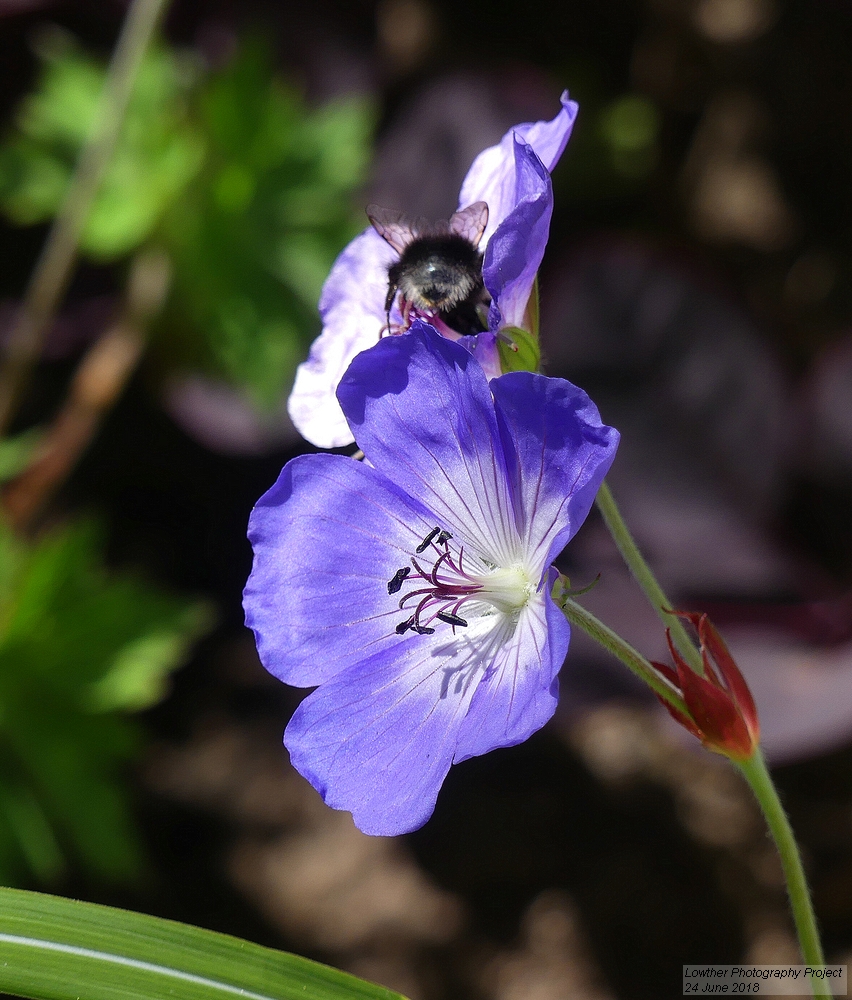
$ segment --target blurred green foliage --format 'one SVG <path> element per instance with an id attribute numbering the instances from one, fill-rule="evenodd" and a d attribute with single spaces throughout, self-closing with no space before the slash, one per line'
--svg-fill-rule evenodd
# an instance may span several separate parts
<path id="1" fill-rule="evenodd" d="M 607 66 L 591 58 L 573 55 L 565 60 L 558 77 L 571 82 L 571 97 L 579 102 L 580 112 L 570 141 L 570 154 L 563 158 L 553 177 L 557 202 L 563 206 L 562 217 L 566 217 L 564 205 L 568 205 L 567 217 L 577 220 L 582 217 L 594 217 L 597 225 L 608 215 L 619 227 L 636 223 L 636 212 L 645 212 L 648 199 L 642 195 L 659 162 L 661 153 L 661 117 L 656 104 L 646 96 L 632 91 L 622 91 L 620 83 L 610 79 Z"/>
<path id="2" fill-rule="evenodd" d="M 42 439 L 42 433 L 38 428 L 34 428 L 10 438 L 0 439 L 0 484 L 7 482 L 25 469 L 33 457 L 38 446 Z"/>
<path id="3" fill-rule="evenodd" d="M 210 625 L 211 613 L 205 604 L 165 594 L 128 575 L 109 574 L 100 567 L 100 535 L 91 522 L 54 530 L 33 543 L 19 539 L 0 521 L 0 839 L 0 881 L 16 883 L 23 877 L 49 881 L 60 877 L 69 861 L 81 862 L 92 872 L 106 878 L 124 878 L 137 870 L 140 855 L 126 799 L 123 772 L 138 746 L 137 726 L 124 714 L 155 703 L 164 693 L 168 673 L 184 660 L 189 644 Z"/>
<path id="4" fill-rule="evenodd" d="M 198 368 L 225 378 L 261 409 L 274 410 L 289 389 L 296 367 L 319 328 L 316 306 L 322 283 L 337 253 L 363 226 L 363 214 L 353 208 L 353 194 L 363 181 L 370 155 L 373 113 L 366 99 L 351 97 L 311 109 L 295 89 L 276 78 L 263 43 L 248 41 L 225 69 L 206 73 L 193 57 L 160 48 L 147 54 L 115 153 L 85 230 L 81 250 L 97 262 L 118 261 L 146 243 L 154 243 L 171 258 L 175 279 L 157 330 L 157 354 L 166 365 Z M 85 138 L 94 123 L 105 68 L 78 50 L 65 35 L 54 35 L 38 47 L 44 68 L 37 91 L 22 102 L 14 130 L 0 150 L 0 208 L 17 224 L 47 221 L 57 210 Z"/>
<path id="5" fill-rule="evenodd" d="M 355 97 L 310 109 L 295 89 L 276 78 L 264 44 L 253 40 L 220 71 L 206 71 L 197 58 L 160 47 L 147 53 L 115 149 L 83 234 L 81 251 L 94 262 L 121 265 L 147 247 L 170 260 L 172 280 L 168 298 L 152 332 L 154 352 L 162 366 L 202 369 L 227 380 L 259 408 L 276 409 L 289 389 L 296 367 L 320 326 L 315 304 L 335 255 L 363 226 L 352 197 L 366 175 L 374 117 L 368 103 Z M 181 663 L 192 640 L 208 627 L 211 614 L 205 605 L 164 594 L 136 579 L 103 571 L 99 534 L 91 524 L 65 527 L 30 543 L 0 523 L 0 881 L 55 880 L 71 865 L 81 863 L 104 878 L 128 876 L 140 862 L 122 775 L 138 747 L 137 728 L 126 714 L 154 703 L 164 694 L 168 672 Z M 47 223 L 58 211 L 82 148 L 96 124 L 105 68 L 80 50 L 68 35 L 53 29 L 37 43 L 43 69 L 36 90 L 24 99 L 0 153 L 0 207 L 15 224 Z M 0 483 L 24 469 L 38 443 L 38 431 L 0 444 Z"/>
<path id="6" fill-rule="evenodd" d="M 623 177 L 643 179 L 648 176 L 656 163 L 659 126 L 659 116 L 654 104 L 643 95 L 627 94 L 609 103 L 600 113 L 598 126 L 601 137 L 609 152 L 613 169 Z"/>
<path id="7" fill-rule="evenodd" d="M 82 237 L 82 251 L 97 261 L 111 261 L 129 253 L 152 235 L 164 213 L 198 171 L 203 157 L 203 143 L 190 122 L 188 100 L 197 72 L 188 60 L 156 48 L 148 53 L 139 73 L 118 143 Z M 59 207 L 83 144 L 93 130 L 105 73 L 103 67 L 78 50 L 68 36 L 56 30 L 42 36 L 38 48 L 44 66 L 38 90 L 24 99 L 17 115 L 17 127 L 0 152 L 0 203 L 11 220 L 22 225 L 49 220 Z"/>
<path id="8" fill-rule="evenodd" d="M 174 261 L 174 290 L 163 319 L 175 339 L 183 329 L 199 331 L 218 369 L 246 391 L 258 407 L 272 409 L 289 389 L 295 368 L 320 329 L 316 308 L 321 286 L 338 252 L 363 226 L 363 213 L 354 212 L 352 194 L 364 177 L 369 157 L 372 115 L 363 99 L 350 98 L 310 111 L 295 91 L 274 78 L 261 45 L 248 45 L 224 72 L 211 77 L 199 91 L 196 119 L 206 142 L 206 157 L 198 177 L 163 222 L 162 233 Z"/>

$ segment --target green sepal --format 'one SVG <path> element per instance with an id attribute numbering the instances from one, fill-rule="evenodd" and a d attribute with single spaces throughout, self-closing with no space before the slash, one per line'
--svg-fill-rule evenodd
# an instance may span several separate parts
<path id="1" fill-rule="evenodd" d="M 537 372 L 540 364 L 540 351 L 537 338 L 529 331 L 516 327 L 506 327 L 499 332 L 497 341 L 502 371 L 505 373 L 513 371 L 528 371 Z"/>
<path id="2" fill-rule="evenodd" d="M 570 579 L 563 574 L 558 574 L 551 591 L 551 595 L 555 603 L 562 607 L 566 599 L 585 595 L 597 586 L 602 578 L 599 572 L 596 577 L 588 584 L 584 587 L 574 588 L 571 587 Z"/>

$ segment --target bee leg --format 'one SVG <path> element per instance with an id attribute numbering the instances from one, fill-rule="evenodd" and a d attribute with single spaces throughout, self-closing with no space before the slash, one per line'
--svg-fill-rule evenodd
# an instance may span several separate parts
<path id="1" fill-rule="evenodd" d="M 392 333 L 392 330 L 390 316 L 390 311 L 397 292 L 397 286 L 393 284 L 390 284 L 386 298 L 385 305 L 387 324 L 385 328 L 388 333 Z"/>

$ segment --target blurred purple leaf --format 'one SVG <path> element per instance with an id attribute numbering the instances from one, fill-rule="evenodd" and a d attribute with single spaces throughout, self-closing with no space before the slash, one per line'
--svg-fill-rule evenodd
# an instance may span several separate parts
<path id="1" fill-rule="evenodd" d="M 300 439 L 288 416 L 284 402 L 273 413 L 263 413 L 225 382 L 213 380 L 197 374 L 171 378 L 165 388 L 163 397 L 165 409 L 182 429 L 201 444 L 213 451 L 228 455 L 261 455 L 294 443 Z"/>

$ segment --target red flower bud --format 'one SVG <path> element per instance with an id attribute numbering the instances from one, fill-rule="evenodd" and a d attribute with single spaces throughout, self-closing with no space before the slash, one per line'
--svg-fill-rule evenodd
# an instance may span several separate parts
<path id="1" fill-rule="evenodd" d="M 759 744 L 759 725 L 756 708 L 750 690 L 720 635 L 704 613 L 674 612 L 687 620 L 697 629 L 705 676 L 701 676 L 691 669 L 675 647 L 667 629 L 667 639 L 676 669 L 655 662 L 654 666 L 673 684 L 677 687 L 691 715 L 686 716 L 660 698 L 672 717 L 701 740 L 707 748 L 736 760 L 748 760 Z"/>

